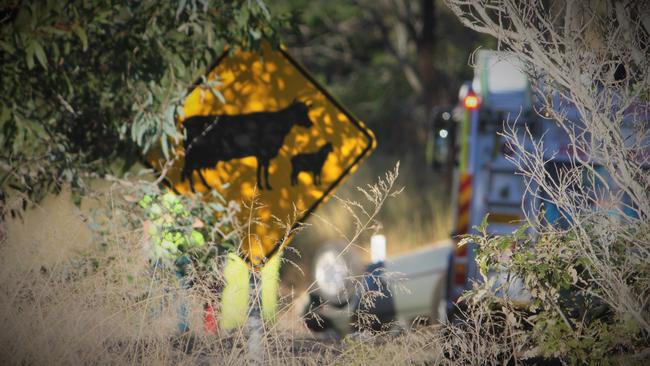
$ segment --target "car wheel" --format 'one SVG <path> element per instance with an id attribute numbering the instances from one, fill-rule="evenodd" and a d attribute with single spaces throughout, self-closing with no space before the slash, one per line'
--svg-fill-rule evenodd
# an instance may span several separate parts
<path id="1" fill-rule="evenodd" d="M 313 268 L 313 272 L 316 289 L 315 293 L 321 297 L 328 304 L 339 307 L 347 304 L 354 294 L 355 288 L 355 280 L 361 274 L 363 269 L 360 257 L 355 248 L 347 247 L 343 242 L 329 242 L 319 249 L 314 259 Z"/>

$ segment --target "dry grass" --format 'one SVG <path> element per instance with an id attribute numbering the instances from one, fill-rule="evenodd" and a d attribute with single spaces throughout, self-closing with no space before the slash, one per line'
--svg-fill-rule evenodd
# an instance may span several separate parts
<path id="1" fill-rule="evenodd" d="M 174 276 L 161 269 L 154 270 L 149 263 L 142 231 L 124 224 L 127 213 L 117 212 L 119 196 L 113 189 L 104 189 L 100 200 L 79 210 L 69 203 L 65 195 L 27 214 L 23 223 L 15 222 L 8 225 L 8 235 L 0 245 L 0 324 L 3 330 L 0 336 L 0 363 L 9 365 L 128 364 L 207 364 L 230 365 L 248 364 L 250 359 L 247 343 L 249 336 L 246 327 L 220 331 L 217 335 L 207 334 L 202 327 L 203 305 L 207 300 L 218 305 L 218 297 L 198 278 L 191 289 L 183 289 Z M 440 356 L 436 333 L 426 332 L 399 334 L 361 334 L 338 342 L 317 340 L 304 328 L 294 293 L 282 298 L 277 322 L 264 324 L 264 360 L 266 364 L 316 365 L 327 364 L 438 364 Z M 91 221 L 88 211 L 99 204 L 111 210 L 112 219 L 106 222 L 107 232 L 102 236 L 95 235 L 83 225 Z M 189 332 L 181 336 L 177 331 L 178 308 L 181 301 L 187 305 Z"/>
<path id="2" fill-rule="evenodd" d="M 452 224 L 453 217 L 450 213 L 449 195 L 443 183 L 443 177 L 437 176 L 429 167 L 408 160 L 400 162 L 400 173 L 396 184 L 404 188 L 398 199 L 389 200 L 383 206 L 381 211 L 377 217 L 377 221 L 380 225 L 379 232 L 387 237 L 387 255 L 392 256 L 411 251 L 419 247 L 448 238 Z M 289 288 L 304 289 L 311 277 L 311 259 L 321 246 L 330 241 L 344 241 L 339 232 L 354 232 L 353 222 L 344 207 L 335 198 L 321 206 L 316 214 L 308 220 L 308 226 L 297 235 L 292 244 L 301 255 L 287 253 L 288 258 L 299 265 L 303 272 L 289 266 L 283 267 L 283 280 Z M 356 200 L 359 195 L 357 188 L 375 180 L 385 172 L 387 166 L 394 166 L 398 159 L 378 155 L 369 158 L 336 192 L 337 196 L 344 200 Z M 356 248 L 357 254 L 367 263 L 370 259 L 368 250 L 371 232 L 366 232 L 360 239 Z"/>

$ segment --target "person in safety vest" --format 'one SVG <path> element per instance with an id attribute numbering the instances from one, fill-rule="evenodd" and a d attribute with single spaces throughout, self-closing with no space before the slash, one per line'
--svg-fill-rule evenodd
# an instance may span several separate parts
<path id="1" fill-rule="evenodd" d="M 187 289 L 191 286 L 188 276 L 189 265 L 193 262 L 189 252 L 206 246 L 205 235 L 191 226 L 192 217 L 190 212 L 178 197 L 169 191 L 158 198 L 146 194 L 138 204 L 145 210 L 147 218 L 144 224 L 145 236 L 150 244 L 150 261 L 154 268 L 173 269 L 183 289 Z M 239 256 L 232 252 L 225 255 L 225 263 L 223 267 L 225 284 L 222 289 L 220 306 L 220 326 L 224 329 L 231 329 L 245 324 L 247 317 L 250 286 L 249 281 L 249 267 Z M 282 253 L 277 253 L 261 270 L 261 292 L 262 314 L 265 320 L 274 321 L 278 306 L 279 274 Z M 208 303 L 204 307 L 204 328 L 206 332 L 214 334 L 218 328 L 213 305 Z M 181 299 L 177 312 L 178 318 L 177 328 L 180 333 L 186 333 L 189 329 L 187 318 L 187 304 Z"/>

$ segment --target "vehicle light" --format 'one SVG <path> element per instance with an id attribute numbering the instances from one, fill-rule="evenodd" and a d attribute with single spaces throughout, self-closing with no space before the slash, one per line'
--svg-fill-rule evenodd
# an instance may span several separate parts
<path id="1" fill-rule="evenodd" d="M 464 285 L 466 281 L 466 268 L 465 264 L 457 263 L 454 267 L 454 283 L 457 285 Z"/>
<path id="2" fill-rule="evenodd" d="M 477 95 L 472 91 L 469 91 L 467 95 L 465 96 L 464 101 L 464 107 L 470 110 L 474 110 L 478 108 L 479 104 L 479 99 Z"/>

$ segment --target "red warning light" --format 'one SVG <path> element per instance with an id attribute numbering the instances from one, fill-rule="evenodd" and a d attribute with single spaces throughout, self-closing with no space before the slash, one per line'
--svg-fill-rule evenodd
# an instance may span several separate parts
<path id="1" fill-rule="evenodd" d="M 473 110 L 479 107 L 479 100 L 476 94 L 472 91 L 471 91 L 465 96 L 464 101 L 464 106 L 468 109 Z"/>

